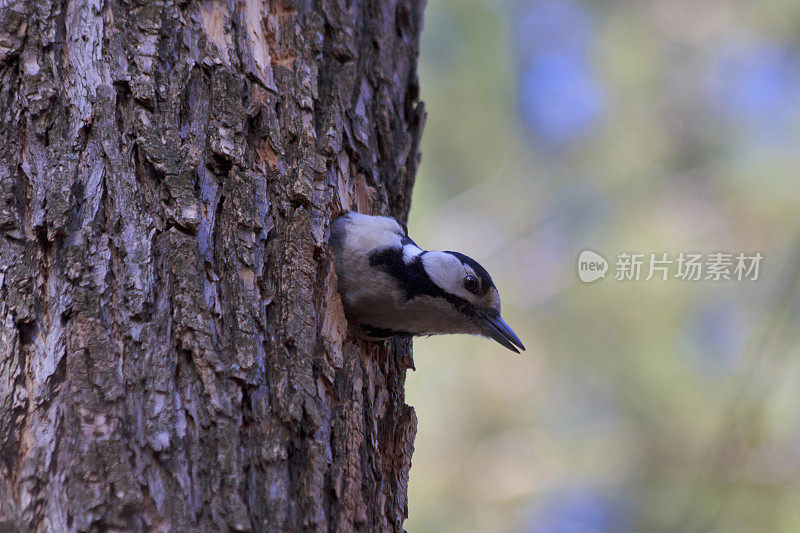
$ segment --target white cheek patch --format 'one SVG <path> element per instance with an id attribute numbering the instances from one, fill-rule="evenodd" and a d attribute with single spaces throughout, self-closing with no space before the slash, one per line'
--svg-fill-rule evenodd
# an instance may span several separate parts
<path id="1" fill-rule="evenodd" d="M 424 251 L 417 246 L 412 244 L 407 244 L 403 246 L 403 260 L 405 264 L 409 264 Z"/>
<path id="2" fill-rule="evenodd" d="M 441 252 L 429 252 L 422 256 L 422 261 L 426 272 L 435 284 L 449 293 L 464 297 L 462 283 L 465 272 L 464 268 L 460 261 L 452 255 Z"/>

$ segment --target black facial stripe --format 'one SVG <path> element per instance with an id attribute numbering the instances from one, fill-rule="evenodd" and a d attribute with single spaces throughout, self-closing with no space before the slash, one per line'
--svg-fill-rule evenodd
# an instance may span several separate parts
<path id="1" fill-rule="evenodd" d="M 494 285 L 492 279 L 488 272 L 478 262 L 467 256 L 458 252 L 448 251 L 444 252 L 454 256 L 463 264 L 470 266 L 480 280 L 480 290 L 479 295 L 484 296 Z"/>
<path id="2" fill-rule="evenodd" d="M 377 339 L 384 339 L 396 336 L 411 336 L 412 334 L 406 331 L 383 328 L 373 326 L 365 324 L 360 324 L 359 326 L 367 336 Z"/>
<path id="3" fill-rule="evenodd" d="M 383 271 L 398 280 L 406 292 L 406 299 L 411 299 L 420 295 L 440 296 L 445 292 L 432 282 L 423 267 L 419 256 L 415 258 L 407 265 L 403 260 L 403 248 L 388 248 L 375 250 L 369 257 L 370 265 Z"/>
<path id="4" fill-rule="evenodd" d="M 405 291 L 407 300 L 424 295 L 444 299 L 452 305 L 460 312 L 469 317 L 475 316 L 477 310 L 473 304 L 455 295 L 446 292 L 433 282 L 425 270 L 422 262 L 422 258 L 426 252 L 422 253 L 407 264 L 403 262 L 403 248 L 384 248 L 375 251 L 370 255 L 369 262 L 371 266 L 380 269 L 396 279 Z"/>

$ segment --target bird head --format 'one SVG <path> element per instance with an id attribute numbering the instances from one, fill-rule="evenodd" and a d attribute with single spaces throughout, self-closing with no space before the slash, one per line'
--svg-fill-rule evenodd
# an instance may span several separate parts
<path id="1" fill-rule="evenodd" d="M 525 348 L 519 338 L 501 317 L 501 304 L 499 294 L 488 272 L 475 260 L 459 252 L 446 251 L 442 252 L 427 252 L 420 255 L 419 259 L 430 281 L 441 291 L 437 296 L 449 303 L 454 312 L 449 312 L 449 317 L 463 333 L 477 334 L 493 339 L 505 347 L 517 353 Z"/>

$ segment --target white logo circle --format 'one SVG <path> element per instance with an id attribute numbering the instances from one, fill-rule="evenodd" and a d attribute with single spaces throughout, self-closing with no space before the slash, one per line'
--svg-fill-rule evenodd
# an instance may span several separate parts
<path id="1" fill-rule="evenodd" d="M 590 283 L 605 277 L 608 267 L 608 263 L 604 257 L 594 251 L 588 250 L 583 250 L 578 257 L 578 275 L 580 280 L 585 283 Z"/>

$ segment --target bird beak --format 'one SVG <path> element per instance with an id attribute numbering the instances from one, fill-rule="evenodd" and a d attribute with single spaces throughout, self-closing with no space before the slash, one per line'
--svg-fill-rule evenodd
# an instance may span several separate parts
<path id="1" fill-rule="evenodd" d="M 487 336 L 493 339 L 505 347 L 517 353 L 521 353 L 517 348 L 524 351 L 525 347 L 519 338 L 497 312 L 490 312 L 481 314 L 481 321 Z"/>

